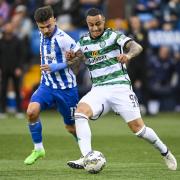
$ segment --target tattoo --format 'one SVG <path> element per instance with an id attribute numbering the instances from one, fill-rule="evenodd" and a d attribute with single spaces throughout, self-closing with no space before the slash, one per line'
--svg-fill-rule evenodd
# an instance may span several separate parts
<path id="1" fill-rule="evenodd" d="M 134 41 L 130 41 L 126 44 L 125 49 L 126 53 L 127 52 L 126 54 L 130 57 L 130 59 L 134 57 L 135 57 L 141 53 L 143 49 L 141 45 L 140 45 Z"/>
<path id="2" fill-rule="evenodd" d="M 85 62 L 85 57 L 82 51 L 80 50 L 79 50 L 75 53 L 75 57 L 71 59 L 69 65 L 70 67 L 76 75 L 78 74 L 80 66 L 82 62 Z"/>
<path id="3" fill-rule="evenodd" d="M 76 57 L 74 58 L 79 58 L 79 61 L 84 61 L 85 59 L 84 53 L 80 50 L 78 50 L 75 54 Z"/>

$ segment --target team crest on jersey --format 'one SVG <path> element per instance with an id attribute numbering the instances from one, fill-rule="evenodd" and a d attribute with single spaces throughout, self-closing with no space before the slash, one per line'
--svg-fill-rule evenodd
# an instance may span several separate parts
<path id="1" fill-rule="evenodd" d="M 106 42 L 105 41 L 101 41 L 100 43 L 100 47 L 103 48 L 106 46 Z"/>
<path id="2" fill-rule="evenodd" d="M 92 54 L 91 54 L 93 58 L 96 58 L 98 55 L 98 51 L 92 51 Z"/>

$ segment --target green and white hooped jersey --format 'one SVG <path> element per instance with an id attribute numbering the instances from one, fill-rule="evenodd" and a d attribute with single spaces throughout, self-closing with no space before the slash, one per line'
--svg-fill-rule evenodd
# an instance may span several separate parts
<path id="1" fill-rule="evenodd" d="M 130 80 L 125 65 L 123 65 L 117 61 L 117 56 L 123 53 L 123 48 L 126 43 L 132 39 L 119 32 L 111 29 L 106 29 L 101 37 L 97 39 L 92 39 L 89 34 L 87 34 L 82 37 L 81 38 L 78 43 L 80 45 L 81 49 L 84 54 L 86 58 L 86 63 L 90 72 L 91 77 L 93 86 L 111 85 L 116 84 L 130 84 Z"/>

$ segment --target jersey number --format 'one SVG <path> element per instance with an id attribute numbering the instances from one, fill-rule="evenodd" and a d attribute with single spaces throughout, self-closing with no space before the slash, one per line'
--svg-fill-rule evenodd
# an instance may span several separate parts
<path id="1" fill-rule="evenodd" d="M 129 97 L 133 105 L 133 107 L 139 107 L 138 99 L 137 99 L 136 95 L 130 94 Z"/>
<path id="2" fill-rule="evenodd" d="M 71 114 L 71 118 L 72 116 L 74 120 L 74 115 L 76 108 L 77 107 L 70 107 Z"/>

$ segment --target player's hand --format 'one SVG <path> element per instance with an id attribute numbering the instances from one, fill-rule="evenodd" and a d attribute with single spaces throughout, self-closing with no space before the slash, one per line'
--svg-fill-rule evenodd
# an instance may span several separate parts
<path id="1" fill-rule="evenodd" d="M 44 72 L 50 73 L 51 71 L 51 70 L 48 64 L 42 64 L 44 65 L 40 65 L 40 70 L 42 71 L 46 71 Z"/>
<path id="2" fill-rule="evenodd" d="M 65 56 L 67 60 L 72 60 L 75 56 L 75 52 L 71 50 L 72 51 L 66 51 Z"/>
<path id="3" fill-rule="evenodd" d="M 65 54 L 65 55 L 67 61 L 67 63 L 70 67 L 70 65 L 74 64 L 74 60 L 76 60 L 74 58 L 76 57 L 75 52 L 71 51 L 67 51 Z"/>
<path id="4" fill-rule="evenodd" d="M 120 54 L 117 58 L 120 63 L 125 64 L 123 63 L 127 64 L 129 62 L 130 58 L 131 57 L 126 54 Z"/>

